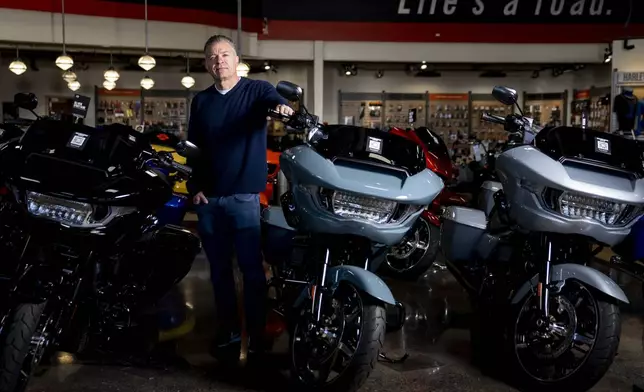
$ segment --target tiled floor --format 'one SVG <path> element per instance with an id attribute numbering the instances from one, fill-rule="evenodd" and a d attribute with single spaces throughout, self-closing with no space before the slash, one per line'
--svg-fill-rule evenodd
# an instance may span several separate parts
<path id="1" fill-rule="evenodd" d="M 392 365 L 379 364 L 362 391 L 492 391 L 497 392 L 514 390 L 505 384 L 484 376 L 470 365 L 469 338 L 467 327 L 468 306 L 463 291 L 447 271 L 433 271 L 415 283 L 389 282 L 396 297 L 406 303 L 409 310 L 409 320 L 402 331 L 387 336 L 386 351 L 393 355 L 410 353 L 410 359 L 403 365 Z M 147 392 L 270 390 L 281 391 L 285 388 L 285 374 L 281 369 L 284 362 L 283 343 L 276 348 L 277 353 L 260 375 L 220 369 L 207 353 L 211 333 L 213 304 L 206 260 L 200 255 L 190 274 L 180 285 L 185 301 L 194 307 L 197 321 L 192 333 L 175 344 L 178 356 L 174 362 L 150 368 L 144 368 L 119 364 L 96 365 L 76 363 L 55 365 L 41 376 L 34 379 L 29 391 L 70 392 L 138 391 Z M 592 391 L 631 391 L 634 383 L 644 370 L 641 284 L 622 274 L 613 274 L 613 278 L 626 289 L 632 304 L 623 309 L 624 319 L 620 352 L 609 372 Z"/>

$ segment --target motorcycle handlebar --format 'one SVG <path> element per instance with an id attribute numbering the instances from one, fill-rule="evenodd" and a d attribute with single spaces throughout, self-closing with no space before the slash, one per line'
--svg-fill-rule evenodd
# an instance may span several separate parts
<path id="1" fill-rule="evenodd" d="M 178 163 L 177 162 L 173 160 L 171 163 L 171 167 L 181 173 L 185 175 L 190 176 L 192 172 L 192 168 L 188 166 Z"/>
<path id="2" fill-rule="evenodd" d="M 495 115 L 490 114 L 484 111 L 481 115 L 481 120 L 488 122 L 493 123 L 504 125 L 506 124 L 506 119 L 503 117 Z"/>

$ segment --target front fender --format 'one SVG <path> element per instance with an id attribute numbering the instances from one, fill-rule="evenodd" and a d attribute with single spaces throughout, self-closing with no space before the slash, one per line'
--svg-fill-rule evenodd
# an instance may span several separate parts
<path id="1" fill-rule="evenodd" d="M 384 281 L 372 272 L 363 269 L 359 267 L 353 266 L 342 265 L 328 269 L 325 284 L 328 287 L 336 287 L 341 281 L 346 281 L 352 284 L 360 290 L 363 291 L 374 298 L 387 304 L 395 306 L 396 302 L 391 291 Z M 305 288 L 299 297 L 295 302 L 293 306 L 296 308 L 300 306 L 305 299 L 311 297 L 308 288 Z"/>
<path id="2" fill-rule="evenodd" d="M 330 286 L 334 286 L 338 284 L 342 281 L 347 281 L 376 299 L 391 305 L 397 305 L 394 297 L 386 283 L 374 273 L 359 267 L 343 265 L 330 268 L 327 273 L 326 285 Z"/>
<path id="3" fill-rule="evenodd" d="M 565 281 L 569 279 L 576 279 L 594 288 L 607 295 L 627 304 L 630 303 L 626 295 L 619 285 L 610 278 L 598 270 L 579 264 L 568 263 L 556 265 L 552 267 L 552 275 L 551 282 Z M 538 273 L 529 281 L 525 282 L 512 298 L 512 304 L 516 304 L 523 300 L 530 291 L 538 285 Z"/>

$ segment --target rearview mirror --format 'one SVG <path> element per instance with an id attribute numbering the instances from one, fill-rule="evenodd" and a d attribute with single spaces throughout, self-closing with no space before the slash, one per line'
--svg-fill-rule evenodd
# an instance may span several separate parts
<path id="1" fill-rule="evenodd" d="M 194 144 L 189 141 L 182 141 L 177 144 L 175 151 L 181 156 L 188 158 L 197 158 L 200 153 L 200 149 Z"/>
<path id="2" fill-rule="evenodd" d="M 280 81 L 276 87 L 278 93 L 283 97 L 289 101 L 293 102 L 297 102 L 302 99 L 303 91 L 301 87 L 293 83 L 286 81 Z"/>
<path id="3" fill-rule="evenodd" d="M 32 111 L 38 106 L 38 100 L 35 94 L 31 93 L 18 93 L 14 95 L 14 103 L 17 107 Z"/>
<path id="4" fill-rule="evenodd" d="M 492 94 L 494 98 L 505 105 L 515 105 L 518 101 L 518 96 L 517 91 L 511 88 L 503 86 L 496 86 L 493 90 Z"/>

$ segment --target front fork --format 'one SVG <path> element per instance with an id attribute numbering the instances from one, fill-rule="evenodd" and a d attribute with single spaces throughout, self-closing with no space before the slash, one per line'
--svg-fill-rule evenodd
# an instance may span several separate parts
<path id="1" fill-rule="evenodd" d="M 543 316 L 546 321 L 549 317 L 549 301 L 551 281 L 552 246 L 552 241 L 550 241 L 548 237 L 544 235 L 542 239 L 542 245 L 547 249 L 546 254 L 546 259 L 542 266 L 539 276 L 539 281 L 537 289 L 537 293 L 539 298 L 539 305 Z"/>

